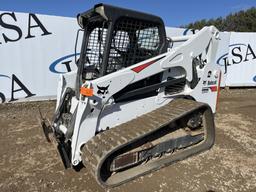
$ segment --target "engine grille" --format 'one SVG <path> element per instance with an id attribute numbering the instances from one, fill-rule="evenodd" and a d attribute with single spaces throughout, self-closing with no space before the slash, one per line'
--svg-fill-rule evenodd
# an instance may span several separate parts
<path id="1" fill-rule="evenodd" d="M 165 94 L 170 94 L 168 95 L 177 94 L 183 91 L 186 83 L 186 79 L 184 77 L 184 80 L 180 82 L 173 85 L 167 86 L 165 89 Z M 168 80 L 173 80 L 176 78 L 168 77 Z"/>

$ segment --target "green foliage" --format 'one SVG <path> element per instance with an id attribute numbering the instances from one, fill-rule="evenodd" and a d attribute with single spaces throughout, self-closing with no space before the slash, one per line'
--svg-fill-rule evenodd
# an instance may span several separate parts
<path id="1" fill-rule="evenodd" d="M 229 15 L 224 18 L 220 17 L 216 19 L 205 20 L 205 19 L 191 23 L 183 27 L 187 28 L 196 29 L 200 29 L 206 26 L 214 25 L 216 27 L 221 31 L 227 31 L 246 32 L 256 32 L 256 7 L 249 8 L 251 9 L 236 12 L 238 13 L 233 13 Z"/>

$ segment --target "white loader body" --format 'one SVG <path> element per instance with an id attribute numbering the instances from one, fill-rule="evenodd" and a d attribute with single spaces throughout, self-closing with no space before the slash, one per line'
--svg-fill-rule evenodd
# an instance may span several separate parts
<path id="1" fill-rule="evenodd" d="M 81 94 L 78 99 L 74 96 L 72 100 L 70 113 L 76 112 L 76 117 L 73 135 L 71 139 L 72 159 L 72 164 L 77 165 L 81 160 L 81 147 L 97 133 L 112 128 L 167 104 L 173 100 L 178 95 L 190 96 L 197 101 L 209 104 L 214 113 L 216 109 L 216 102 L 218 93 L 220 77 L 220 72 L 219 68 L 215 63 L 215 59 L 219 35 L 218 30 L 214 27 L 205 27 L 199 32 L 186 38 L 186 37 L 175 38 L 174 41 L 185 41 L 182 45 L 156 57 L 146 60 L 97 79 L 85 82 L 82 86 L 93 90 L 93 96 L 87 97 Z M 202 54 L 202 60 L 206 60 L 204 68 L 196 67 L 199 81 L 194 89 L 185 84 L 184 90 L 176 95 L 174 94 L 166 94 L 163 88 L 159 88 L 157 96 L 149 97 L 145 99 L 138 100 L 131 102 L 122 102 L 115 105 L 112 96 L 128 85 L 151 76 L 160 72 L 164 72 L 162 82 L 166 81 L 168 76 L 177 77 L 185 77 L 187 82 L 191 82 L 193 78 L 193 72 L 192 65 L 193 59 Z M 60 76 L 59 83 L 57 103 L 57 107 L 67 87 L 75 89 L 76 71 L 74 71 Z M 104 93 L 100 92 L 98 87 L 109 87 Z M 67 129 L 62 125 L 62 130 L 65 135 Z"/>

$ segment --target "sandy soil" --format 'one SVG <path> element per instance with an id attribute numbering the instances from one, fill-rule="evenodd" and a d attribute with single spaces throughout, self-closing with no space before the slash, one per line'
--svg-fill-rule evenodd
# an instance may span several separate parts
<path id="1" fill-rule="evenodd" d="M 217 192 L 256 191 L 256 89 L 246 89 L 232 90 L 222 90 L 220 100 L 220 107 L 215 117 L 216 123 L 216 142 L 213 148 L 209 151 L 174 164 L 165 168 L 108 191 L 113 192 L 143 191 L 156 192 L 183 191 L 208 192 L 212 191 Z M 44 112 L 49 111 L 49 117 L 54 109 L 54 102 L 35 102 L 26 104 L 22 103 L 16 104 L 6 104 L 0 105 L 0 192 L 11 191 L 66 191 L 80 191 L 89 192 L 104 191 L 84 168 L 80 172 L 76 172 L 72 169 L 64 170 L 61 160 L 52 144 L 47 143 L 38 124 L 37 117 L 37 107 L 40 106 Z"/>

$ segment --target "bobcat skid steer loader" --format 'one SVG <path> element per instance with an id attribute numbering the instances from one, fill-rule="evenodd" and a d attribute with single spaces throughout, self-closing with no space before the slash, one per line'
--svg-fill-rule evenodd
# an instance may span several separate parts
<path id="1" fill-rule="evenodd" d="M 47 135 L 50 131 L 57 142 L 59 151 L 65 166 L 74 168 L 82 163 L 93 175 L 99 184 L 106 187 L 114 187 L 142 175 L 161 168 L 175 162 L 209 149 L 214 143 L 215 134 L 214 115 L 219 87 L 220 71 L 215 63 L 215 58 L 219 37 L 218 30 L 214 27 L 205 27 L 195 35 L 172 38 L 167 37 L 162 19 L 156 16 L 103 4 L 99 4 L 78 16 L 78 22 L 83 30 L 83 40 L 77 70 L 64 74 L 60 76 L 57 98 L 57 107 L 51 124 L 47 126 L 43 120 L 42 124 Z M 174 42 L 183 42 L 180 46 L 173 48 L 169 47 Z"/>

